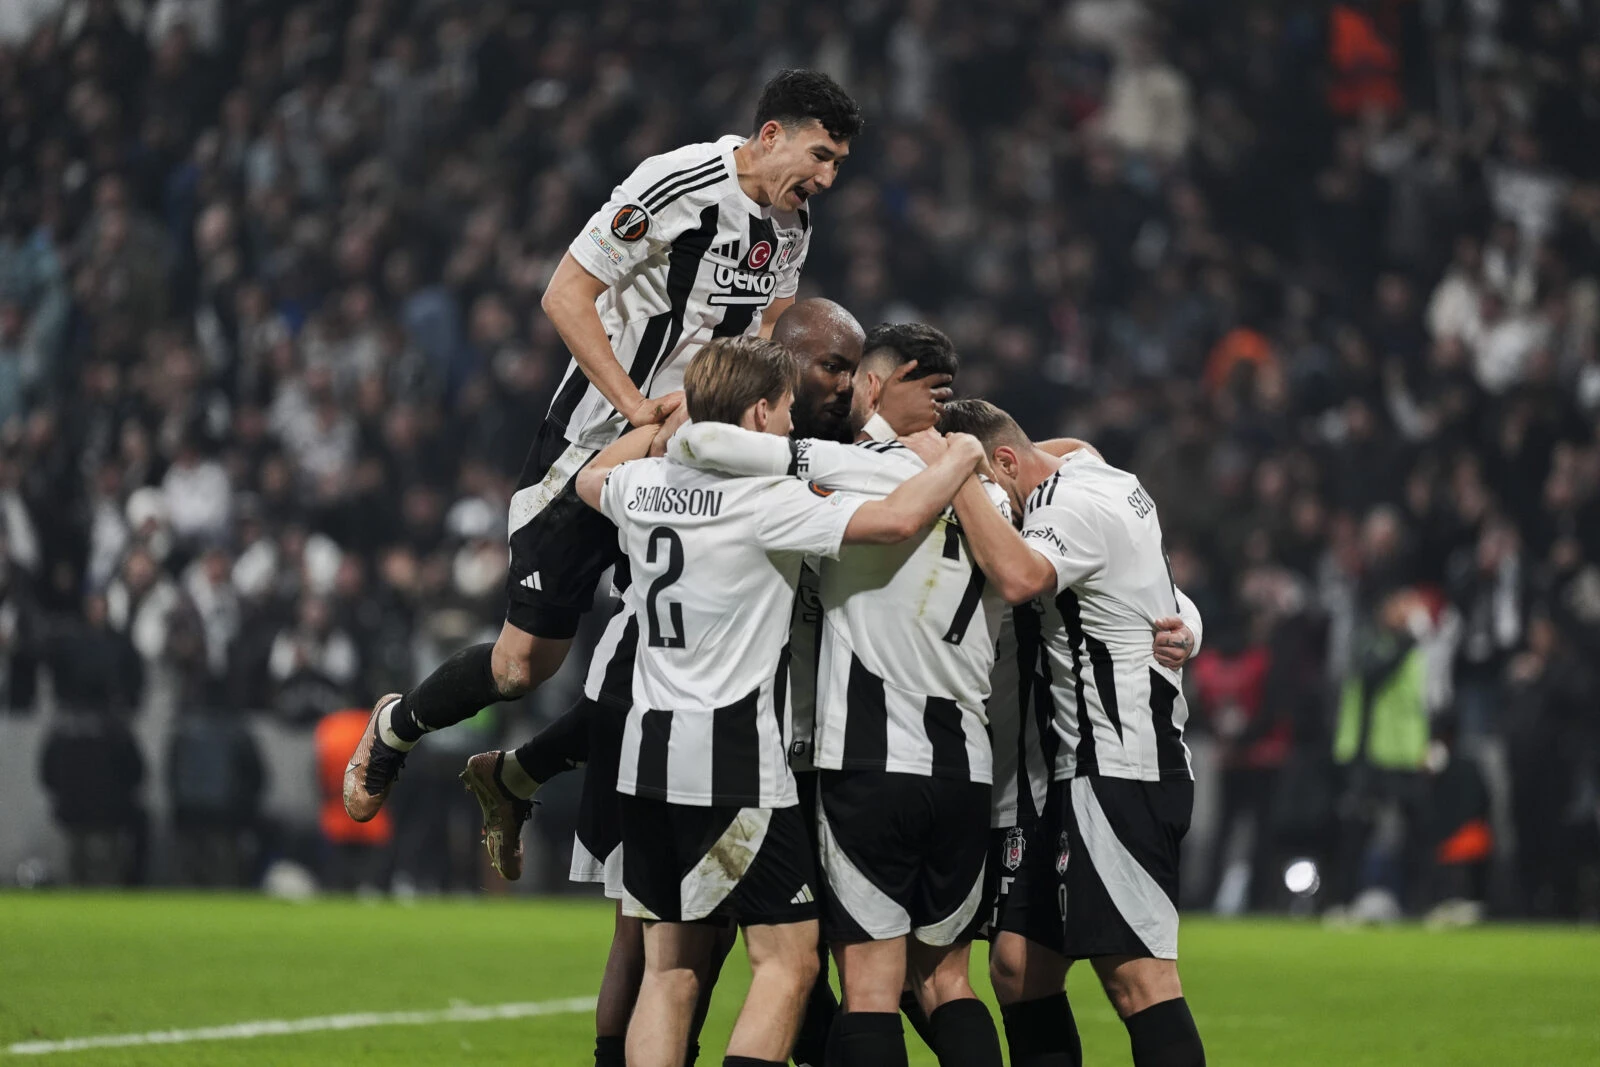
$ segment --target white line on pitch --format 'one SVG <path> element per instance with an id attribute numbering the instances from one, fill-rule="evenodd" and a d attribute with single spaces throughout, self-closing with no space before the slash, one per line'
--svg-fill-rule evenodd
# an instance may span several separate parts
<path id="1" fill-rule="evenodd" d="M 346 1030 L 390 1026 L 492 1021 L 586 1012 L 597 1006 L 595 997 L 489 1005 L 457 1005 L 443 1010 L 381 1013 L 369 1012 L 282 1020 L 261 1020 L 183 1030 L 170 1030 L 131 1034 L 90 1036 L 53 1041 L 29 1041 L 10 1044 L 4 1051 L 13 1055 L 37 1055 L 93 1049 L 189 1043 L 199 1041 L 235 1040 L 333 1030 Z"/>

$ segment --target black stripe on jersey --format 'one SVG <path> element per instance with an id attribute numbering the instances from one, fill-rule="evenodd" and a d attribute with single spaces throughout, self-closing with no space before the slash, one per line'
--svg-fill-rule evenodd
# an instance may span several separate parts
<path id="1" fill-rule="evenodd" d="M 643 390 L 662 357 L 675 347 L 681 332 L 688 301 L 697 280 L 700 265 L 716 232 L 719 210 L 718 205 L 710 205 L 700 215 L 700 227 L 682 234 L 672 243 L 667 284 L 669 310 L 652 317 L 647 325 L 631 362 L 628 374 L 635 385 Z"/>
<path id="2" fill-rule="evenodd" d="M 887 741 L 888 719 L 883 680 L 868 670 L 856 656 L 852 655 L 847 688 L 847 707 L 842 762 L 843 769 L 882 769 L 887 758 Z"/>
<path id="3" fill-rule="evenodd" d="M 809 209 L 801 207 L 798 212 L 800 227 L 803 234 L 810 229 Z"/>
<path id="4" fill-rule="evenodd" d="M 758 804 L 761 792 L 758 723 L 760 689 L 731 705 L 714 709 L 711 760 L 713 793 L 720 803 Z"/>
<path id="5" fill-rule="evenodd" d="M 1084 641 L 1094 673 L 1096 690 L 1102 709 L 1119 739 L 1123 737 L 1120 719 L 1120 712 L 1115 685 L 1115 671 L 1109 650 L 1105 644 L 1091 635 L 1084 634 Z"/>
<path id="6" fill-rule="evenodd" d="M 947 519 L 945 527 L 945 538 L 942 550 L 942 558 L 950 560 L 959 561 L 961 557 L 960 547 L 961 543 L 961 529 L 958 523 Z"/>
<path id="7" fill-rule="evenodd" d="M 1078 730 L 1079 735 L 1076 753 L 1076 772 L 1080 777 L 1097 769 L 1094 735 L 1085 696 L 1081 655 L 1084 638 L 1079 602 L 1074 592 L 1069 588 L 1057 596 L 1056 604 L 1066 629 L 1073 660 Z"/>
<path id="8" fill-rule="evenodd" d="M 953 617 L 949 628 L 942 638 L 945 642 L 959 645 L 965 636 L 966 630 L 975 616 L 978 605 L 986 585 L 986 575 L 974 562 L 971 566 L 971 572 L 956 613 Z"/>
<path id="9" fill-rule="evenodd" d="M 857 446 L 876 453 L 883 454 L 899 449 L 903 449 L 907 447 L 897 441 L 880 442 L 876 441 L 857 442 Z"/>
<path id="10" fill-rule="evenodd" d="M 1173 713 L 1178 689 L 1154 668 L 1150 669 L 1151 707 L 1156 742 L 1158 771 L 1164 776 L 1192 778 L 1185 755 L 1181 730 L 1174 724 Z"/>
<path id="11" fill-rule="evenodd" d="M 746 332 L 754 319 L 759 306 L 752 304 L 729 304 L 722 319 L 712 330 L 712 337 L 729 337 L 740 336 Z M 751 250 L 765 241 L 770 249 L 778 247 L 776 237 L 770 221 L 757 216 L 750 216 L 748 234 Z"/>
<path id="12" fill-rule="evenodd" d="M 792 477 L 797 477 L 799 473 L 799 468 L 801 455 L 797 439 L 791 437 L 787 439 L 790 451 L 790 460 L 786 472 L 787 476 Z"/>
<path id="13" fill-rule="evenodd" d="M 553 399 L 546 418 L 564 428 L 568 425 L 572 415 L 589 386 L 589 379 L 574 362 L 571 371 Z"/>
<path id="14" fill-rule="evenodd" d="M 1025 513 L 1031 512 L 1038 507 L 1052 503 L 1060 477 L 1060 471 L 1058 470 L 1036 488 L 1025 503 Z"/>
<path id="15" fill-rule="evenodd" d="M 629 708 L 632 702 L 632 684 L 639 631 L 637 615 L 629 619 L 602 678 L 599 694 L 600 703 Z"/>
<path id="16" fill-rule="evenodd" d="M 662 211 L 684 195 L 717 185 L 724 180 L 725 175 L 721 173 L 716 173 L 693 184 L 670 191 L 651 205 L 647 205 L 653 213 Z"/>
<path id="17" fill-rule="evenodd" d="M 934 775 L 940 777 L 948 776 L 970 781 L 970 769 L 966 746 L 966 739 L 962 726 L 962 713 L 957 703 L 952 699 L 929 696 L 926 700 L 923 725 L 932 746 L 931 768 Z"/>
<path id="18" fill-rule="evenodd" d="M 636 778 L 636 795 L 665 801 L 668 796 L 668 756 L 673 714 L 670 710 L 646 709 L 641 718 L 641 737 Z"/>
<path id="19" fill-rule="evenodd" d="M 789 685 L 791 646 L 786 642 L 781 651 L 775 677 L 773 702 L 780 738 L 784 751 L 788 750 L 788 724 L 786 713 Z"/>
<path id="20" fill-rule="evenodd" d="M 723 157 L 719 154 L 709 159 L 679 170 L 665 176 L 643 192 L 639 198 L 641 202 L 648 201 L 670 184 L 695 179 L 711 172 L 709 168 L 715 166 L 720 169 Z"/>

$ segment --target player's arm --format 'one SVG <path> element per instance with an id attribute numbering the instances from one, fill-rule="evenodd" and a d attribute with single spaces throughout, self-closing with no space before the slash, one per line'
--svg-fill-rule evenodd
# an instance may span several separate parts
<path id="1" fill-rule="evenodd" d="M 1104 459 L 1097 449 L 1084 440 L 1067 437 L 1051 439 L 1036 443 L 1036 447 L 1049 454 L 1059 457 L 1064 457 L 1081 449 L 1085 449 L 1098 458 Z"/>
<path id="2" fill-rule="evenodd" d="M 761 338 L 770 340 L 777 321 L 796 301 L 796 295 L 792 294 L 785 297 L 776 297 L 771 301 L 763 312 L 759 334 Z"/>
<path id="3" fill-rule="evenodd" d="M 853 514 L 844 532 L 844 544 L 892 544 L 907 540 L 932 523 L 974 471 L 984 455 L 981 444 L 969 434 L 953 434 L 946 437 L 947 448 L 928 468 L 909 478 L 883 499 L 865 502 Z"/>
<path id="4" fill-rule="evenodd" d="M 577 474 L 576 491 L 585 504 L 598 511 L 602 510 L 601 500 L 606 480 L 614 468 L 622 463 L 643 458 L 647 455 L 661 427 L 654 424 L 648 424 L 632 430 L 604 449 Z"/>
<path id="5" fill-rule="evenodd" d="M 541 305 L 584 374 L 613 406 L 636 426 L 658 423 L 667 418 L 682 402 L 681 393 L 675 393 L 653 400 L 647 400 L 616 357 L 596 308 L 596 301 L 609 287 L 608 283 L 589 272 L 569 251 L 563 256 L 542 298 Z"/>
<path id="6" fill-rule="evenodd" d="M 974 560 L 1004 600 L 1012 604 L 1022 603 L 1043 594 L 1055 591 L 1058 579 L 1056 568 L 1046 556 L 1029 545 L 990 499 L 977 478 L 973 476 L 962 486 L 952 502 Z"/>

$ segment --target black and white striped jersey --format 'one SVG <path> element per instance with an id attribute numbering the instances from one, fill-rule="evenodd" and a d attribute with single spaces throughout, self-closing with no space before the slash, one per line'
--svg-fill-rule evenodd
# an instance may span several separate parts
<path id="1" fill-rule="evenodd" d="M 610 706 L 625 708 L 631 705 L 633 672 L 639 633 L 638 616 L 629 601 L 624 590 L 608 623 L 595 647 L 586 676 L 583 692 L 587 699 Z"/>
<path id="2" fill-rule="evenodd" d="M 828 492 L 791 477 L 741 478 L 700 470 L 665 457 L 622 464 L 610 473 L 602 494 L 602 513 L 618 527 L 619 542 L 628 557 L 632 580 L 625 597 L 639 620 L 631 706 L 624 731 L 617 787 L 623 793 L 680 804 L 785 807 L 798 802 L 786 754 L 787 647 L 791 609 L 803 555 L 836 556 L 849 519 L 865 497 Z"/>
<path id="3" fill-rule="evenodd" d="M 818 668 L 815 763 L 820 768 L 888 771 L 989 783 L 993 772 L 985 708 L 1004 602 L 987 585 L 968 549 L 953 511 L 947 509 L 927 534 L 898 545 L 856 545 L 822 564 L 820 589 L 824 620 Z M 802 452 L 797 472 L 823 485 L 879 495 L 925 468 L 913 452 L 896 443 L 847 446 L 814 440 Z M 1009 515 L 1002 491 L 991 486 L 991 499 Z"/>
<path id="4" fill-rule="evenodd" d="M 1045 815 L 1046 797 L 1061 743 L 1052 727 L 1053 713 L 1047 662 L 1043 659 L 1040 606 L 1032 601 L 1007 609 L 1001 625 L 987 711 L 993 748 L 992 828 L 1014 827 Z"/>
<path id="5" fill-rule="evenodd" d="M 647 398 L 681 389 L 683 370 L 696 351 L 713 338 L 759 333 L 764 309 L 776 298 L 794 296 L 809 244 L 810 208 L 787 212 L 756 204 L 739 187 L 733 153 L 746 139 L 728 135 L 715 142 L 691 145 L 646 160 L 617 188 L 568 249 L 587 271 L 610 286 L 595 302 L 615 355 Z M 573 444 L 600 449 L 620 435 L 627 422 L 589 381 L 574 361 L 570 365 L 549 411 Z"/>
<path id="6" fill-rule="evenodd" d="M 1158 665 L 1153 653 L 1153 620 L 1164 615 L 1183 615 L 1194 630 L 1200 621 L 1172 582 L 1155 505 L 1134 475 L 1111 466 L 1084 449 L 1065 457 L 1059 469 L 1032 493 L 1026 503 L 1022 537 L 1054 565 L 1058 577 L 1055 595 L 1039 598 L 1056 732 L 1063 742 L 1054 773 L 1057 780 L 1090 775 L 1150 781 L 1194 777 L 1182 733 L 1188 714 L 1180 673 Z"/>

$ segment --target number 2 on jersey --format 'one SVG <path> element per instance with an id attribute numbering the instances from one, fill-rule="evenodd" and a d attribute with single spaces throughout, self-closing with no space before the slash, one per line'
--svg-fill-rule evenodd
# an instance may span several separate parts
<path id="1" fill-rule="evenodd" d="M 659 542 L 666 545 L 666 569 L 650 585 L 647 596 L 648 646 L 662 648 L 684 648 L 685 644 L 682 608 L 678 602 L 668 600 L 665 604 L 672 632 L 664 634 L 658 611 L 658 598 L 665 589 L 673 584 L 682 576 L 684 565 L 683 546 L 678 534 L 670 528 L 658 527 L 651 531 L 648 539 L 646 562 L 656 564 Z"/>

